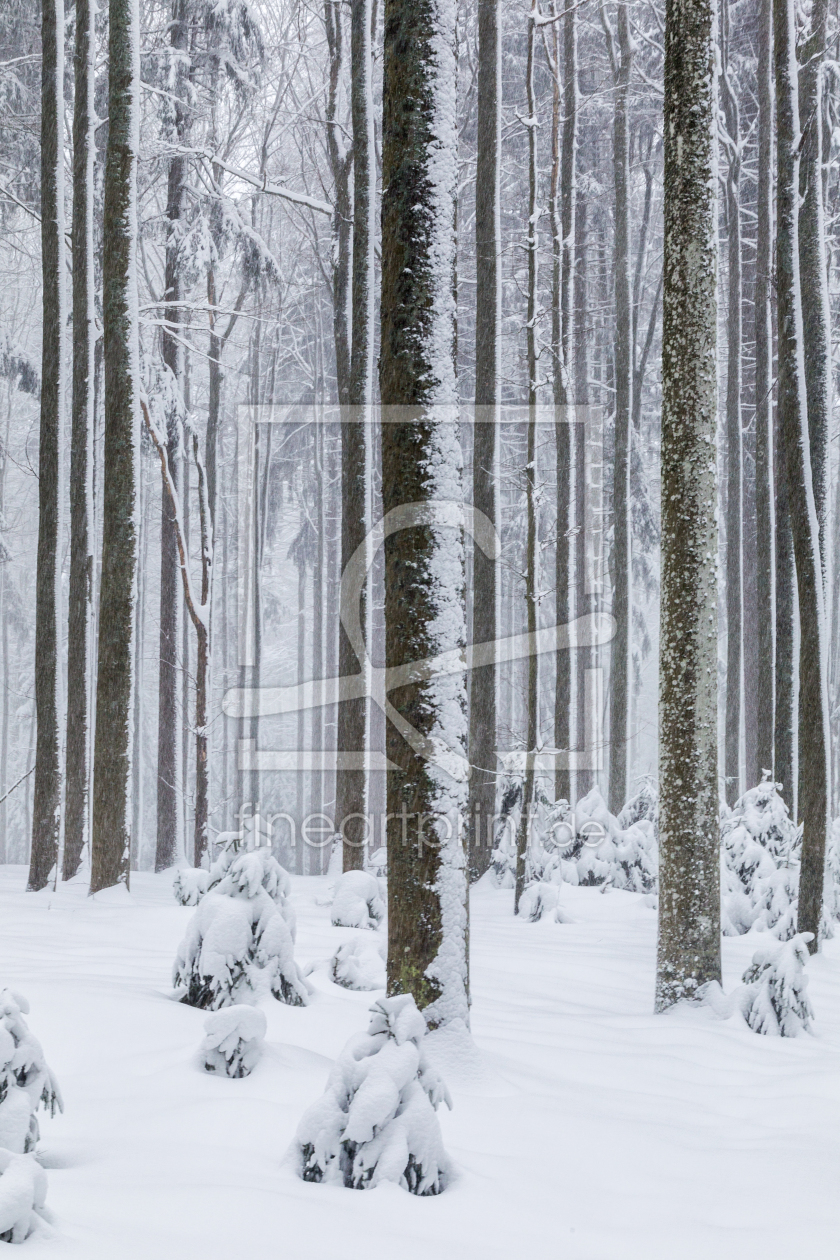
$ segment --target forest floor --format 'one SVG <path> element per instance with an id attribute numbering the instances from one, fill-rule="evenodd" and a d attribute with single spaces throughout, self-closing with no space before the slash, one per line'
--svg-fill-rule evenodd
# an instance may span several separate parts
<path id="1" fill-rule="evenodd" d="M 65 1115 L 41 1120 L 50 1220 L 25 1244 L 27 1256 L 112 1260 L 233 1260 L 276 1255 L 288 1260 L 450 1260 L 547 1256 L 575 1260 L 780 1260 L 795 1254 L 831 1254 L 837 1238 L 840 1173 L 840 937 L 809 963 L 816 1035 L 787 1040 L 754 1035 L 739 1015 L 702 1008 L 652 1015 L 656 913 L 641 895 L 564 887 L 563 907 L 572 922 L 527 924 L 512 918 L 512 893 L 480 887 L 473 892 L 471 914 L 474 1053 L 440 1042 L 435 1050 L 455 1104 L 440 1120 L 456 1176 L 439 1198 L 416 1199 L 394 1185 L 363 1193 L 301 1182 L 286 1156 L 301 1114 L 322 1093 L 330 1064 L 350 1035 L 365 1028 L 373 994 L 349 992 L 330 982 L 323 966 L 311 975 L 316 992 L 305 1010 L 267 1001 L 268 1034 L 264 1056 L 250 1078 L 236 1082 L 203 1073 L 198 1056 L 205 1014 L 172 1001 L 168 984 L 175 951 L 193 910 L 174 905 L 169 875 L 132 875 L 132 893 L 112 892 L 90 901 L 78 885 L 27 895 L 24 867 L 0 867 L 0 981 L 30 999 L 29 1023 L 64 1091 Z M 293 880 L 301 964 L 327 958 L 353 931 L 330 926 L 326 878 Z M 733 990 L 761 937 L 724 939 L 725 991 Z"/>

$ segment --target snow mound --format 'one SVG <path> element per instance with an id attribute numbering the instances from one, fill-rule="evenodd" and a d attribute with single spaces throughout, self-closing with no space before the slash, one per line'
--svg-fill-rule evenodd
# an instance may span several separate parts
<path id="1" fill-rule="evenodd" d="M 206 1072 L 223 1074 L 233 1079 L 238 1079 L 249 1075 L 259 1060 L 267 1028 L 266 1017 L 262 1011 L 252 1006 L 234 1005 L 211 1013 L 204 1022 L 205 1037 L 201 1047 Z"/>
<path id="2" fill-rule="evenodd" d="M 25 998 L 11 990 L 5 989 L 0 992 L 0 1148 L 16 1154 L 25 1154 L 35 1150 L 40 1135 L 36 1112 L 41 1104 L 54 1116 L 56 1110 L 63 1111 L 63 1103 L 58 1085 L 44 1058 L 40 1044 L 29 1030 L 23 1016 L 29 1013 L 29 1005 Z"/>
<path id="3" fill-rule="evenodd" d="M 374 876 L 364 871 L 354 870 L 343 873 L 336 884 L 332 907 L 331 922 L 335 926 L 376 929 L 385 917 L 385 905 L 381 897 L 379 883 Z"/>
<path id="4" fill-rule="evenodd" d="M 759 950 L 754 954 L 752 963 L 742 978 L 747 987 L 742 1010 L 749 1027 L 761 1034 L 791 1037 L 810 1030 L 814 1013 L 806 992 L 808 981 L 805 968 L 808 958 L 807 943 L 813 939 L 813 933 L 800 933 L 780 946 Z"/>
<path id="5" fill-rule="evenodd" d="M 31 1154 L 17 1154 L 7 1149 L 0 1149 L 0 1241 L 8 1243 L 23 1243 L 32 1232 L 37 1222 L 37 1215 L 44 1206 L 47 1192 L 47 1179 L 44 1171 Z"/>
<path id="6" fill-rule="evenodd" d="M 255 1001 L 267 991 L 280 1001 L 292 1005 L 305 1005 L 309 999 L 306 985 L 294 959 L 294 916 L 288 897 L 289 877 L 266 849 L 247 852 L 235 857 L 222 880 L 202 897 L 180 946 L 173 971 L 173 984 L 179 1000 L 202 1009 L 213 1009 Z"/>
<path id="7" fill-rule="evenodd" d="M 330 1072 L 325 1095 L 304 1113 L 296 1137 L 300 1174 L 305 1181 L 330 1183 L 358 1189 L 372 1188 L 385 1181 L 396 1182 L 413 1194 L 424 1196 L 439 1194 L 446 1186 L 449 1170 L 435 1109 L 443 1102 L 452 1105 L 443 1080 L 428 1062 L 422 1047 L 427 1025 L 410 994 L 380 1000 L 371 1008 L 372 1016 L 368 1031 L 350 1039 Z"/>
<path id="8" fill-rule="evenodd" d="M 365 991 L 385 988 L 386 982 L 385 964 L 387 947 L 385 940 L 359 936 L 341 944 L 330 961 L 330 976 L 335 983 L 347 989 Z"/>
<path id="9" fill-rule="evenodd" d="M 523 890 L 519 905 L 519 917 L 533 923 L 545 918 L 553 918 L 554 922 L 563 923 L 569 921 L 560 904 L 560 887 L 557 883 L 534 881 Z"/>

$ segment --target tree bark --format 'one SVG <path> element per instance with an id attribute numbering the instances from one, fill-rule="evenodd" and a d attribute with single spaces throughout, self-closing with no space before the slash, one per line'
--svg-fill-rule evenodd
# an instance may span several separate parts
<path id="1" fill-rule="evenodd" d="M 774 530 L 772 488 L 774 484 L 773 437 L 773 334 L 771 305 L 773 254 L 772 230 L 773 140 L 772 0 L 760 0 L 757 81 L 758 111 L 757 228 L 754 308 L 755 314 L 755 396 L 756 460 L 755 483 L 757 568 L 756 577 L 757 693 L 756 732 L 756 754 L 759 772 L 773 769 L 775 648 L 773 596 L 773 540 Z"/>
<path id="2" fill-rule="evenodd" d="M 104 193 L 104 250 L 103 254 L 105 414 L 102 572 L 100 590 L 96 725 L 95 729 L 91 893 L 128 880 L 128 856 L 130 852 L 131 716 L 136 554 L 135 501 L 139 360 L 136 267 L 137 202 L 136 181 L 139 76 L 139 17 L 137 0 L 109 0 L 109 124 Z"/>
<path id="3" fill-rule="evenodd" d="M 70 484 L 70 554 L 67 689 L 67 731 L 65 755 L 65 825 L 62 878 L 71 880 L 78 870 L 86 837 L 90 737 L 88 715 L 92 609 L 92 447 L 94 430 L 95 266 L 93 238 L 95 129 L 94 96 L 95 4 L 90 0 L 76 0 L 75 87 L 73 130 L 73 383 Z"/>
<path id="4" fill-rule="evenodd" d="M 731 808 L 740 795 L 740 742 L 742 675 L 742 593 L 743 581 L 742 516 L 742 433 L 741 410 L 742 278 L 740 214 L 740 181 L 741 167 L 739 106 L 730 78 L 729 51 L 731 32 L 729 0 L 725 0 L 721 23 L 725 31 L 721 91 L 728 141 L 728 166 L 726 184 L 726 206 L 728 273 L 726 418 L 726 583 L 727 661 L 725 700 L 725 736 L 724 773 L 726 802 Z"/>
<path id="5" fill-rule="evenodd" d="M 351 0 L 351 108 L 353 132 L 353 212 L 351 309 L 352 325 L 349 402 L 353 410 L 341 425 L 341 571 L 364 542 L 371 523 L 369 497 L 369 451 L 373 438 L 372 418 L 375 274 L 375 183 L 374 179 L 375 145 L 371 78 L 372 0 Z M 343 834 L 343 870 L 363 868 L 369 799 L 369 772 L 339 767 L 336 776 L 336 827 Z M 364 751 L 369 747 L 366 699 L 362 697 L 341 702 L 337 709 L 337 755 Z M 340 617 L 338 629 L 338 677 L 345 678 L 363 669 Z M 360 623 L 367 628 L 368 576 L 361 592 Z"/>
<path id="6" fill-rule="evenodd" d="M 499 399 L 499 349 L 501 306 L 500 238 L 501 68 L 501 43 L 499 35 L 499 0 L 478 0 L 477 150 L 476 155 L 476 290 L 475 411 L 473 433 L 473 504 L 491 523 L 496 524 L 496 433 Z M 488 870 L 492 848 L 496 793 L 496 662 L 472 670 L 470 681 L 470 760 L 472 768 L 469 787 L 468 854 L 470 879 L 475 880 Z M 475 544 L 472 551 L 472 642 L 493 643 L 496 638 L 496 562 Z"/>
<path id="7" fill-rule="evenodd" d="M 385 612 L 386 668 L 432 657 L 442 650 L 463 650 L 465 637 L 463 536 L 456 506 L 462 502 L 461 459 L 456 423 L 457 394 L 453 357 L 455 315 L 452 288 L 455 248 L 453 214 L 457 181 L 455 96 L 454 9 L 425 0 L 386 0 L 385 20 L 380 391 L 383 407 L 407 409 L 384 417 L 382 440 L 384 514 L 414 505 L 420 523 L 391 534 L 386 540 Z M 389 694 L 387 756 L 398 768 L 388 773 L 388 992 L 411 992 L 432 1027 L 468 1019 L 467 928 L 465 860 L 461 835 L 466 807 L 466 675 L 461 673 L 410 682 Z M 417 825 L 414 835 L 408 836 L 408 820 Z"/>
<path id="8" fill-rule="evenodd" d="M 35 701 L 37 728 L 32 835 L 28 888 L 35 891 L 45 886 L 58 856 L 60 805 L 57 630 L 58 599 L 59 451 L 64 402 L 63 330 L 64 326 L 64 199 L 63 150 L 64 0 L 44 0 L 42 11 L 41 218 L 43 312 L 39 455 L 39 516 L 36 585 L 35 642 Z"/>
<path id="9" fill-rule="evenodd" d="M 716 137 L 715 6 L 712 0 L 667 0 L 665 17 L 664 184 L 668 191 L 665 202 L 662 379 L 662 570 L 660 650 L 660 885 L 656 1009 L 660 1011 L 683 999 L 696 999 L 704 984 L 721 978 L 717 725 L 717 554 L 715 445 L 717 407 L 715 149 Z"/>
<path id="10" fill-rule="evenodd" d="M 613 470 L 613 614 L 616 629 L 612 644 L 610 680 L 610 737 L 609 808 L 617 815 L 626 799 L 627 779 L 628 706 L 630 680 L 631 607 L 630 449 L 633 376 L 632 316 L 630 269 L 629 180 L 630 176 L 629 131 L 629 90 L 633 51 L 627 5 L 617 5 L 617 51 L 613 46 L 612 32 L 603 8 L 601 13 L 607 39 L 615 87 L 613 158 L 615 213 L 614 263 L 615 267 L 615 448 Z"/>
<path id="11" fill-rule="evenodd" d="M 779 411 L 784 449 L 799 610 L 800 634 L 799 674 L 800 713 L 808 716 L 799 727 L 799 787 L 798 813 L 803 825 L 798 921 L 800 931 L 814 933 L 810 952 L 816 951 L 822 906 L 827 816 L 828 729 L 824 597 L 817 508 L 810 459 L 798 228 L 799 168 L 798 146 L 800 141 L 795 48 L 795 18 L 791 0 L 774 0 L 774 36 L 777 130 L 776 255 L 777 278 Z"/>

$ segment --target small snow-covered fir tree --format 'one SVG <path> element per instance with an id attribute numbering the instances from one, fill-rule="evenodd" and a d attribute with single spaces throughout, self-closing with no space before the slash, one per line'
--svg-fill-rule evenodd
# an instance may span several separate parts
<path id="1" fill-rule="evenodd" d="M 218 835 L 215 842 L 219 847 L 219 852 L 209 868 L 184 867 L 177 870 L 173 883 L 173 894 L 178 904 L 186 906 L 197 905 L 203 896 L 219 884 L 238 855 L 256 847 L 266 855 L 263 865 L 266 890 L 273 896 L 277 888 L 282 888 L 282 897 L 288 897 L 290 890 L 290 882 L 288 874 L 273 857 L 269 847 L 254 846 L 243 839 L 243 832 L 223 832 Z"/>
<path id="2" fill-rule="evenodd" d="M 385 916 L 385 906 L 377 879 L 366 871 L 358 870 L 350 870 L 341 875 L 336 884 L 332 907 L 331 921 L 334 926 L 377 929 Z"/>
<path id="3" fill-rule="evenodd" d="M 280 1001 L 292 1005 L 303 1005 L 309 1000 L 306 986 L 294 959 L 295 918 L 289 900 L 289 877 L 265 848 L 237 855 L 218 884 L 203 896 L 181 944 L 174 967 L 173 982 L 179 1000 L 202 1009 L 218 1009 L 225 1006 L 252 1002 L 267 990 Z"/>
<path id="4" fill-rule="evenodd" d="M 0 1147 L 17 1154 L 25 1154 L 35 1150 L 39 1137 L 39 1127 L 36 1112 L 42 1104 L 51 1114 L 64 1110 L 59 1087 L 45 1060 L 40 1044 L 29 1030 L 23 1016 L 29 1013 L 29 1005 L 25 998 L 9 989 L 0 991 Z"/>
<path id="5" fill-rule="evenodd" d="M 266 1019 L 262 1010 L 248 1005 L 234 1005 L 212 1012 L 205 1020 L 205 1037 L 201 1047 L 206 1072 L 223 1074 L 233 1079 L 238 1079 L 249 1075 L 259 1060 L 266 1031 Z"/>
<path id="6" fill-rule="evenodd" d="M 618 823 L 621 829 L 625 830 L 635 824 L 645 820 L 653 825 L 654 833 L 658 835 L 658 793 L 655 781 L 651 775 L 645 775 L 642 780 L 638 791 L 625 803 L 618 816 Z"/>
<path id="7" fill-rule="evenodd" d="M 724 816 L 721 827 L 722 859 L 722 928 L 725 935 L 740 935 L 754 928 L 772 931 L 780 940 L 788 940 L 795 934 L 799 873 L 799 851 L 801 844 L 801 832 L 790 818 L 787 807 L 781 795 L 781 785 L 774 783 L 765 772 L 762 783 L 746 792 Z"/>
<path id="8" fill-rule="evenodd" d="M 831 939 L 835 933 L 835 925 L 840 919 L 840 819 L 835 819 L 831 826 L 827 848 L 822 935 L 823 939 Z"/>
<path id="9" fill-rule="evenodd" d="M 368 1030 L 350 1039 L 331 1071 L 324 1096 L 308 1109 L 299 1125 L 296 1139 L 301 1177 L 306 1181 L 331 1183 L 359 1189 L 372 1188 L 384 1181 L 394 1181 L 415 1195 L 438 1195 L 446 1186 L 449 1167 L 435 1110 L 443 1102 L 452 1107 L 444 1082 L 426 1060 L 423 1043 L 427 1025 L 411 994 L 382 999 L 371 1008 L 372 1016 Z"/>
<path id="10" fill-rule="evenodd" d="M 382 934 L 376 937 L 358 936 L 341 944 L 330 961 L 330 976 L 335 983 L 347 989 L 364 991 L 384 989 L 386 984 L 386 975 L 385 966 L 387 946 Z"/>
<path id="11" fill-rule="evenodd" d="M 7 1149 L 0 1149 L 0 1242 L 16 1244 L 23 1243 L 32 1232 L 37 1222 L 37 1217 L 45 1203 L 47 1187 L 46 1174 L 32 1154 L 17 1154 Z"/>
<path id="12" fill-rule="evenodd" d="M 754 954 L 752 964 L 744 973 L 743 980 L 747 987 L 742 1011 L 748 1024 L 756 1033 L 791 1037 L 810 1029 L 814 1013 L 806 992 L 808 981 L 805 968 L 809 956 L 807 945 L 813 938 L 813 933 L 800 933 L 778 947 L 759 950 Z"/>

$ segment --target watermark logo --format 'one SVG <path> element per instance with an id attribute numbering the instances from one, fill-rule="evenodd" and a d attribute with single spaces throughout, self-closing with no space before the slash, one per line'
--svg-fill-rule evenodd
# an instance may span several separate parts
<path id="1" fill-rule="evenodd" d="M 462 751 L 425 736 L 409 723 L 390 702 L 388 693 L 409 683 L 456 675 L 494 662 L 499 666 L 533 656 L 548 657 L 564 649 L 593 648 L 609 643 L 616 629 L 611 614 L 603 609 L 604 571 L 602 419 L 600 409 L 539 407 L 532 413 L 525 407 L 502 407 L 491 413 L 499 429 L 533 422 L 542 427 L 573 426 L 577 459 L 576 526 L 571 532 L 584 535 L 576 547 L 577 587 L 586 597 L 586 611 L 566 623 L 540 627 L 534 634 L 516 633 L 389 668 L 377 667 L 372 661 L 360 615 L 361 599 L 373 560 L 388 536 L 423 525 L 460 530 L 496 565 L 502 562 L 502 540 L 488 517 L 467 503 L 444 500 L 402 504 L 374 522 L 341 574 L 339 617 L 362 668 L 358 674 L 295 683 L 288 686 L 249 686 L 227 690 L 222 703 L 226 716 L 243 719 L 296 714 L 363 696 L 378 706 L 416 753 L 461 782 L 470 776 L 470 766 Z M 237 462 L 239 662 L 246 670 L 256 663 L 256 566 L 259 562 L 258 432 L 263 425 L 350 424 L 374 425 L 406 422 L 400 408 L 348 409 L 274 405 L 238 408 Z M 602 769 L 603 670 L 598 666 L 584 670 L 585 730 L 581 748 L 497 752 L 501 772 L 520 774 L 530 761 L 537 771 L 552 772 L 556 767 L 596 771 Z M 364 750 L 340 752 L 305 749 L 280 750 L 259 748 L 254 737 L 239 740 L 239 769 L 265 771 L 387 770 L 392 768 L 383 754 Z M 472 409 L 454 417 L 450 409 L 432 421 L 464 425 L 487 420 L 487 409 Z"/>

